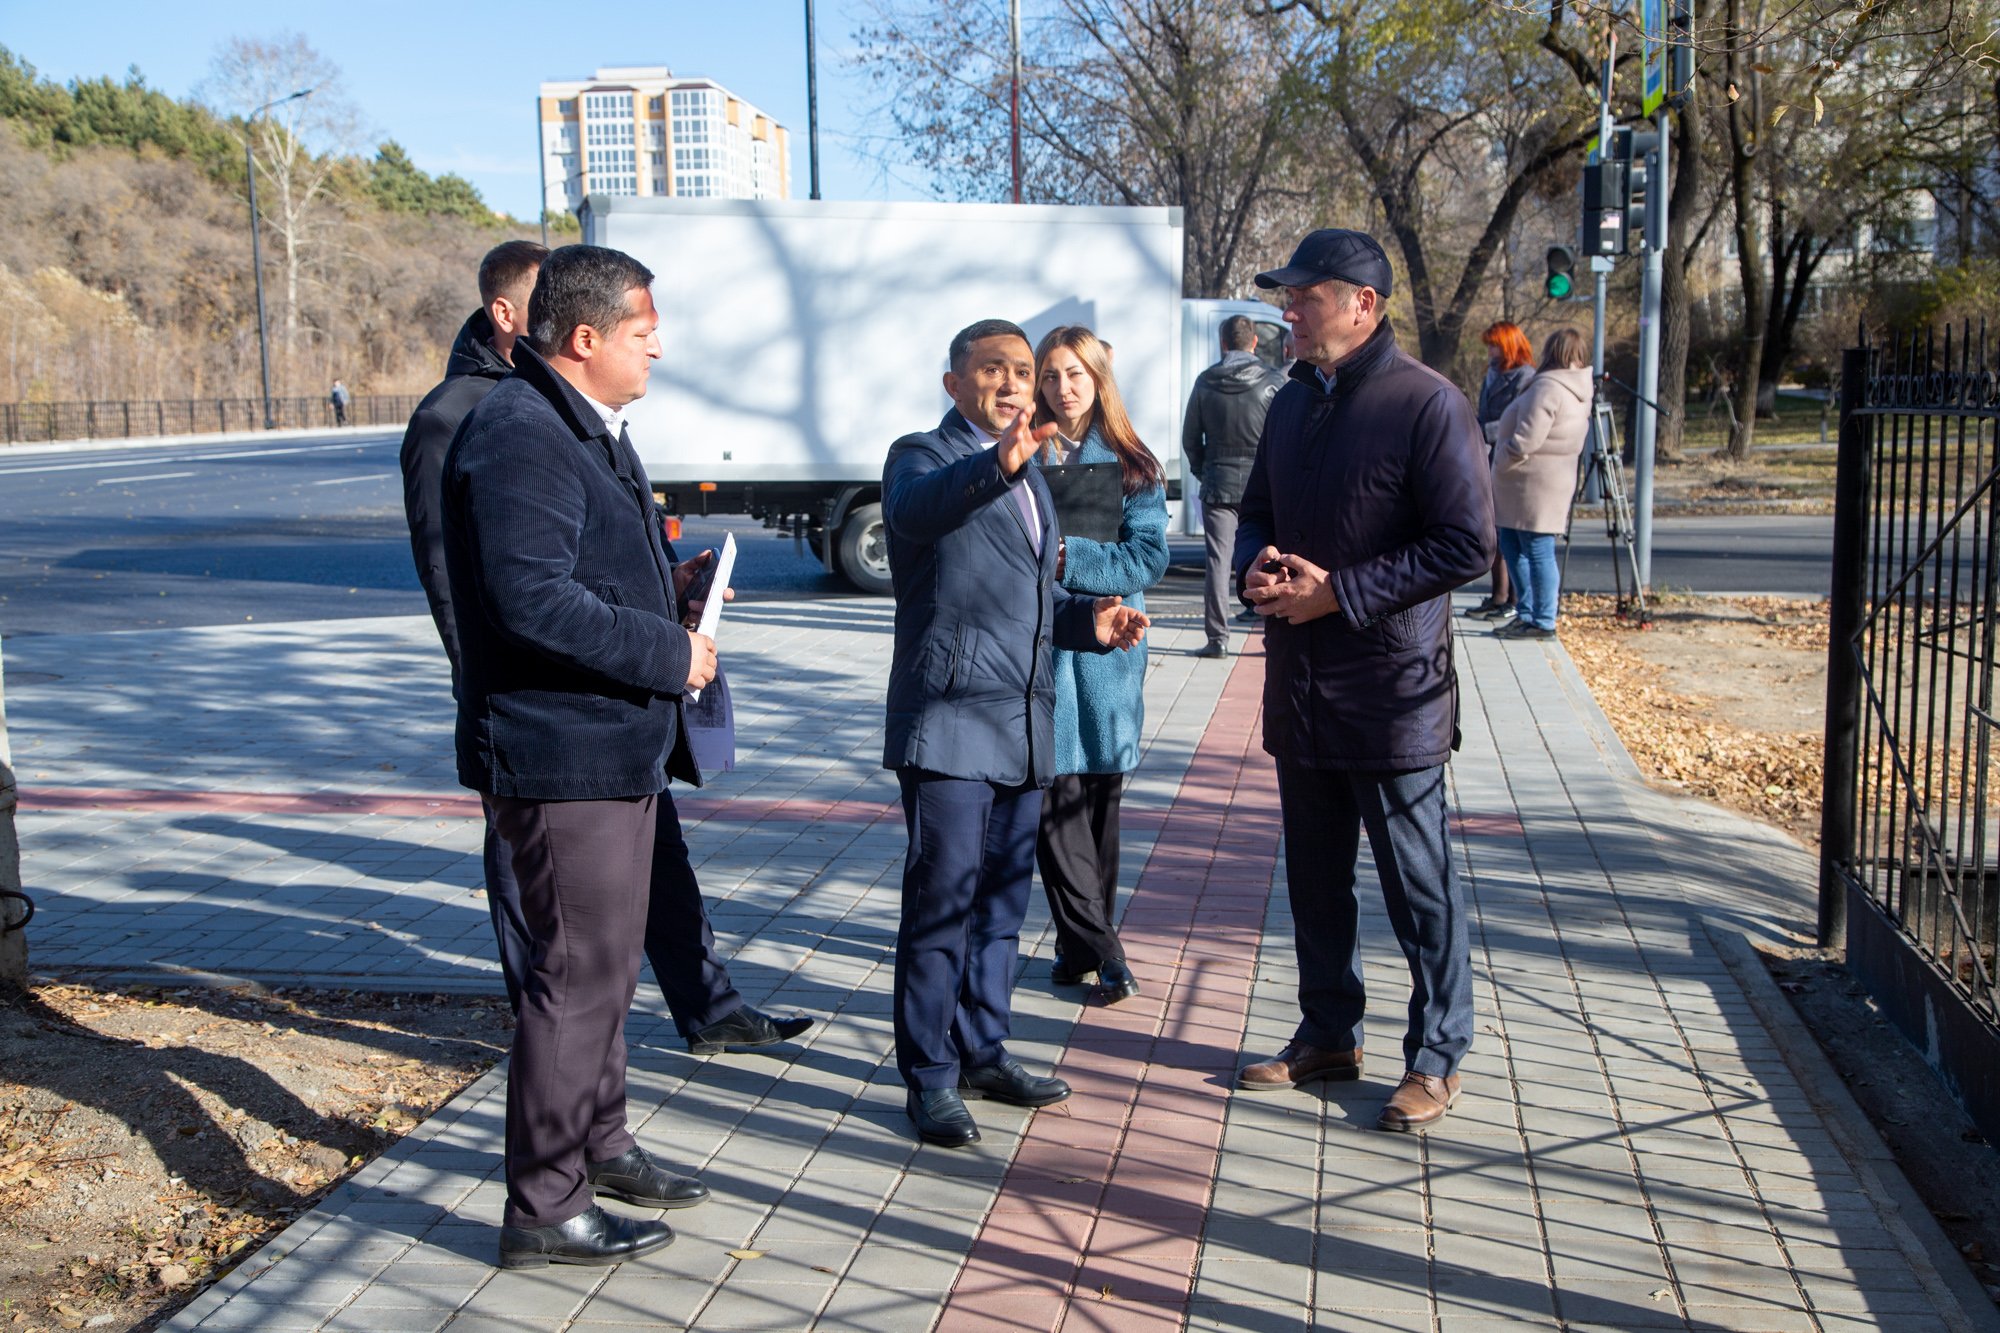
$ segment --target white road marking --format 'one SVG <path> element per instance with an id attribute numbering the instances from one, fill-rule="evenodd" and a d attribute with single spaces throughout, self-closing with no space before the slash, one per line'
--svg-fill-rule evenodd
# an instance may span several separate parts
<path id="1" fill-rule="evenodd" d="M 313 482 L 314 486 L 325 486 L 376 481 L 392 478 L 399 474 L 392 472 L 384 472 L 351 477 L 327 479 Z"/>
<path id="2" fill-rule="evenodd" d="M 325 452 L 352 451 L 393 446 L 397 441 L 383 440 L 364 445 L 346 444 L 217 452 L 169 456 L 143 460 L 169 464 L 176 464 L 200 461 L 223 461 Z M 16 475 L 128 467 L 141 460 L 126 458 L 104 461 L 18 466 L 0 466 L 0 475 Z"/>
<path id="3" fill-rule="evenodd" d="M 198 474 L 193 471 L 175 472 L 116 478 L 98 478 L 96 484 L 123 484 L 191 477 Z"/>

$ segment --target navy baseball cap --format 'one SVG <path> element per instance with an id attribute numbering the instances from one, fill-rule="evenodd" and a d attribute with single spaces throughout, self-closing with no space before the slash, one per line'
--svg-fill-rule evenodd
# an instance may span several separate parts
<path id="1" fill-rule="evenodd" d="M 1391 294 L 1392 273 L 1384 250 L 1372 236 L 1360 231 L 1330 228 L 1313 231 L 1299 244 L 1285 267 L 1257 274 L 1254 281 L 1259 288 L 1306 287 L 1332 279 L 1372 288 L 1385 298 Z"/>

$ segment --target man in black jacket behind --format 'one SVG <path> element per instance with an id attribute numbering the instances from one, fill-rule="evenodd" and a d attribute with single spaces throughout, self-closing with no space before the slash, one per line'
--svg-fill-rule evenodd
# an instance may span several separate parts
<path id="1" fill-rule="evenodd" d="M 705 1186 L 656 1164 L 626 1129 L 624 1024 L 636 986 L 655 840 L 668 776 L 701 782 L 685 732 L 682 696 L 715 676 L 713 641 L 682 626 L 680 602 L 694 569 L 670 563 L 647 479 L 625 429 L 623 408 L 646 392 L 651 361 L 660 355 L 648 269 L 625 254 L 575 245 L 548 257 L 529 303 L 531 339 L 514 347 L 515 370 L 467 417 L 447 455 L 441 491 L 446 563 L 461 648 L 456 742 L 460 780 L 489 800 L 496 829 L 509 846 L 531 947 L 512 1044 L 506 1119 L 507 1198 L 499 1251 L 503 1266 L 615 1263 L 671 1242 L 665 1223 L 607 1214 L 592 1201 L 600 1193 L 653 1209 L 692 1205 L 707 1197 Z"/>
<path id="2" fill-rule="evenodd" d="M 413 561 L 451 668 L 454 698 L 458 695 L 461 653 L 446 567 L 440 489 L 446 453 L 461 424 L 478 404 L 512 371 L 512 347 L 526 329 L 529 298 L 548 249 L 532 242 L 517 240 L 496 245 L 482 260 L 477 276 L 481 307 L 466 320 L 450 349 L 445 378 L 422 399 L 406 428 L 400 458 Z M 518 1010 L 520 981 L 527 959 L 527 931 L 522 923 L 509 852 L 494 829 L 491 805 L 487 804 L 483 855 L 487 902 L 496 936 L 499 960 L 511 1004 Z"/>
<path id="3" fill-rule="evenodd" d="M 1253 320 L 1237 314 L 1224 320 L 1219 330 L 1222 359 L 1198 375 L 1183 421 L 1183 451 L 1190 469 L 1199 481 L 1207 561 L 1204 615 L 1207 643 L 1198 656 L 1227 657 L 1230 641 L 1227 616 L 1231 598 L 1231 565 L 1240 505 L 1270 403 L 1284 380 L 1255 355 L 1258 341 Z"/>
<path id="4" fill-rule="evenodd" d="M 447 449 L 464 419 L 513 369 L 513 348 L 526 329 L 530 295 L 549 250 L 535 243 L 515 239 L 494 247 L 483 259 L 477 276 L 482 307 L 467 320 L 452 347 L 445 380 L 426 396 L 411 418 L 402 446 L 401 461 L 413 557 L 452 670 L 456 696 L 461 654 L 445 561 L 439 490 Z M 802 1016 L 772 1017 L 741 999 L 718 952 L 672 801 L 661 803 L 644 948 L 675 1024 L 696 1055 L 753 1048 L 798 1036 L 812 1021 Z M 516 1011 L 531 951 L 508 847 L 495 829 L 490 801 L 486 806 L 484 861 L 486 890 L 505 986 Z"/>

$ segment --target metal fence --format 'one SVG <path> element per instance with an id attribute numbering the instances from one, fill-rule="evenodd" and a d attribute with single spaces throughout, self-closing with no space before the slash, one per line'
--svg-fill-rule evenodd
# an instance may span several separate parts
<path id="1" fill-rule="evenodd" d="M 1821 942 L 1846 944 L 1848 966 L 1925 1053 L 1991 1139 L 2000 1142 L 2000 989 L 1996 989 L 1996 943 L 2000 943 L 2000 775 L 1996 752 L 1995 670 L 2000 626 L 2000 345 L 1990 345 L 1985 329 L 1965 327 L 1851 350 L 1844 355 L 1830 625 L 1826 765 L 1820 877 Z"/>
<path id="2" fill-rule="evenodd" d="M 155 401 L 105 401 L 37 403 L 0 403 L 0 443 L 11 444 L 79 439 L 126 438 L 255 430 L 265 426 L 262 399 L 236 397 Z M 402 426 L 420 401 L 416 395 L 354 396 L 347 406 L 345 425 Z M 331 402 L 323 396 L 273 398 L 270 403 L 273 428 L 318 428 L 338 425 Z"/>

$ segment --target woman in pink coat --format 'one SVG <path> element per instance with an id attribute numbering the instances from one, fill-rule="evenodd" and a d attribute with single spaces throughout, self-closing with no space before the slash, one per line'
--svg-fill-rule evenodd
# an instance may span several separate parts
<path id="1" fill-rule="evenodd" d="M 1565 327 L 1548 336 L 1535 377 L 1507 408 L 1498 425 L 1492 462 L 1494 510 L 1500 556 L 1508 563 L 1517 601 L 1518 617 L 1497 630 L 1495 636 L 1512 639 L 1554 638 L 1560 587 L 1554 540 L 1566 527 L 1577 478 L 1577 463 L 1588 432 L 1592 392 L 1588 344 L 1582 332 Z"/>

